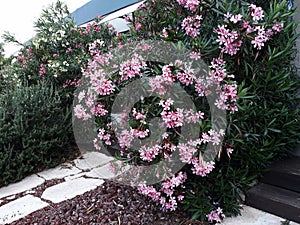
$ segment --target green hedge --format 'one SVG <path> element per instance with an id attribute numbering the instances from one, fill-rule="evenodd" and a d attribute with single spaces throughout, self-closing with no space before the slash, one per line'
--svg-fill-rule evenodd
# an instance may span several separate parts
<path id="1" fill-rule="evenodd" d="M 61 108 L 60 96 L 55 95 L 55 91 L 51 86 L 40 83 L 32 86 L 21 86 L 11 90 L 7 90 L 0 95 L 0 169 L 1 173 L 0 180 L 0 186 L 20 180 L 25 176 L 41 168 L 50 167 L 57 165 L 67 153 L 67 146 L 71 130 L 70 117 L 70 112 L 65 109 Z"/>

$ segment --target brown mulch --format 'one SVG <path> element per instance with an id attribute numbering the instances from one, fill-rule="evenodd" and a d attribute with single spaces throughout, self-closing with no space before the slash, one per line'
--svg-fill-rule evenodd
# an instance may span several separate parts
<path id="1" fill-rule="evenodd" d="M 51 204 L 47 207 L 31 214 L 19 220 L 12 223 L 14 225 L 55 225 L 66 224 L 71 225 L 75 224 L 94 225 L 155 225 L 206 225 L 198 221 L 189 221 L 189 215 L 180 210 L 174 212 L 168 213 L 161 211 L 159 207 L 153 202 L 144 196 L 138 193 L 137 190 L 131 187 L 118 184 L 112 181 L 107 181 L 101 186 L 96 189 L 74 198 L 57 204 Z"/>

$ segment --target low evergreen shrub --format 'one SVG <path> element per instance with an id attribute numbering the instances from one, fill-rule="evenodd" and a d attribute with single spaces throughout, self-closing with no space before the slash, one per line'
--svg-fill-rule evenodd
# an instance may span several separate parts
<path id="1" fill-rule="evenodd" d="M 6 90 L 0 95 L 0 169 L 1 173 L 0 180 L 0 186 L 20 180 L 25 176 L 31 173 L 46 167 L 51 167 L 56 165 L 68 154 L 67 147 L 71 132 L 70 115 L 70 111 L 66 109 L 61 108 L 61 104 L 60 97 L 55 94 L 55 89 L 50 85 L 43 83 L 39 83 L 31 86 L 26 85 Z"/>

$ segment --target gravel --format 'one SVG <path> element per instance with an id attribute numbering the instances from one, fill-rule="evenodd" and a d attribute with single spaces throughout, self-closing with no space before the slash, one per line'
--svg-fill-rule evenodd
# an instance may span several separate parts
<path id="1" fill-rule="evenodd" d="M 180 210 L 170 213 L 162 212 L 156 204 L 144 196 L 138 193 L 136 189 L 128 186 L 121 185 L 111 181 L 106 181 L 102 186 L 69 200 L 56 204 L 51 204 L 47 207 L 31 214 L 10 224 L 19 225 L 23 225 L 27 224 L 34 225 L 56 225 L 65 224 L 72 225 L 79 224 L 118 225 L 145 225 L 149 224 L 156 225 L 174 225 L 205 224 L 198 221 L 189 221 L 189 215 Z"/>

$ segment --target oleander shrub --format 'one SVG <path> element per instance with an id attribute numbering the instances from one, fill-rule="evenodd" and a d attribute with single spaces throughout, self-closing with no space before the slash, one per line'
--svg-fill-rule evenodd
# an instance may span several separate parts
<path id="1" fill-rule="evenodd" d="M 70 116 L 70 110 L 61 107 L 61 103 L 60 96 L 56 95 L 53 86 L 39 81 L 37 84 L 29 86 L 25 85 L 20 86 L 13 89 L 6 89 L 0 96 L 0 169 L 1 173 L 0 182 L 0 187 L 9 183 L 17 181 L 29 174 L 48 167 L 52 167 L 59 164 L 68 154 L 69 141 L 72 129 L 69 122 Z"/>
<path id="2" fill-rule="evenodd" d="M 132 165 L 154 165 L 162 159 L 169 159 L 173 152 L 179 151 L 180 161 L 186 163 L 182 170 L 174 174 L 168 172 L 170 177 L 154 185 L 147 185 L 142 179 L 138 185 L 139 191 L 158 203 L 165 210 L 174 210 L 180 205 L 191 214 L 192 218 L 213 223 L 220 222 L 223 217 L 238 214 L 247 189 L 261 176 L 271 162 L 287 155 L 299 141 L 300 136 L 298 100 L 296 94 L 300 84 L 293 61 L 296 53 L 295 42 L 298 36 L 295 31 L 297 25 L 292 20 L 294 10 L 287 7 L 286 1 L 271 1 L 251 0 L 247 1 L 179 0 L 151 0 L 142 5 L 133 18 L 129 41 L 148 39 L 172 42 L 177 47 L 183 46 L 191 51 L 190 62 L 201 58 L 210 68 L 208 80 L 195 78 L 187 63 L 181 62 L 165 65 L 161 63 L 145 61 L 138 50 L 151 51 L 151 45 L 143 44 L 135 48 L 127 61 L 112 58 L 108 55 L 99 54 L 83 71 L 83 75 L 90 86 L 88 90 L 80 92 L 75 110 L 76 116 L 84 121 L 95 117 L 99 135 L 94 141 L 95 147 L 100 149 L 101 143 L 109 149 L 113 149 L 117 158 Z M 128 121 L 129 129 L 119 129 L 113 126 L 114 122 L 110 115 L 113 103 L 122 89 L 132 82 L 145 77 L 150 79 L 149 84 L 154 92 L 163 92 L 167 90 L 166 86 L 176 83 L 184 88 L 196 105 L 196 111 L 186 111 L 173 105 L 172 99 L 164 99 L 163 97 L 143 98 L 123 114 L 119 115 L 121 120 Z M 220 97 L 214 104 L 219 108 L 227 111 L 227 128 L 218 132 L 212 128 L 209 108 L 204 106 L 210 83 L 215 83 L 216 91 Z M 168 132 L 161 135 L 161 143 L 156 143 L 151 147 L 143 146 L 138 149 L 131 148 L 134 139 L 146 139 L 156 131 L 151 131 L 149 121 L 155 117 L 161 117 Z M 184 123 L 194 123 L 199 125 L 198 139 L 179 146 L 178 141 L 181 129 Z M 202 157 L 207 143 L 221 145 L 216 161 L 204 161 Z M 96 101 L 95 106 L 90 101 Z"/>
<path id="3" fill-rule="evenodd" d="M 54 84 L 61 96 L 67 98 L 63 101 L 69 106 L 72 102 L 72 94 L 81 76 L 81 68 L 87 65 L 88 60 L 92 58 L 93 48 L 97 47 L 97 51 L 107 51 L 112 44 L 115 34 L 114 28 L 105 23 L 100 23 L 100 18 L 96 17 L 95 20 L 82 27 L 77 26 L 74 21 L 72 16 L 64 2 L 58 1 L 44 9 L 40 16 L 34 24 L 36 33 L 35 37 L 24 44 L 18 42 L 14 36 L 8 33 L 3 34 L 4 40 L 9 43 L 19 44 L 23 46 L 11 66 L 11 68 L 8 72 L 12 77 L 15 73 L 21 80 L 33 85 L 38 81 L 45 80 Z"/>

